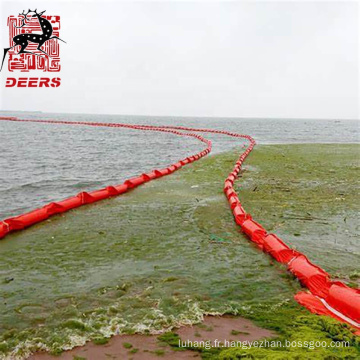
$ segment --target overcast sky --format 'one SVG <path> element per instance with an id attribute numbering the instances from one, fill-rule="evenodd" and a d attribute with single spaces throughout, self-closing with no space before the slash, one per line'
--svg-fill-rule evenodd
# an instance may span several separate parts
<path id="1" fill-rule="evenodd" d="M 62 80 L 60 88 L 40 89 L 4 88 L 5 78 L 16 73 L 8 73 L 5 65 L 0 77 L 0 105 L 2 110 L 37 110 L 51 112 L 69 112 L 193 116 L 323 118 L 359 118 L 359 76 L 358 33 L 359 11 L 357 2 L 289 1 L 267 2 L 258 1 L 244 2 L 81 2 L 56 1 L 40 2 L 0 1 L 0 48 L 8 47 L 7 16 L 17 14 L 30 6 L 61 17 L 62 28 L 60 35 L 68 44 L 60 43 L 62 72 L 53 74 L 40 72 L 39 76 L 60 76 Z M 34 76 L 34 73 L 23 73 L 22 76 Z"/>

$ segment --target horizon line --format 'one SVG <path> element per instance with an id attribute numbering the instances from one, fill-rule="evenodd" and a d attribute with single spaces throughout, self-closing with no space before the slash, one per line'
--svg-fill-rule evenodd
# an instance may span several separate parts
<path id="1" fill-rule="evenodd" d="M 244 116 L 215 116 L 181 115 L 157 115 L 135 114 L 106 113 L 96 113 L 74 112 L 49 112 L 38 110 L 0 110 L 0 112 L 8 112 L 33 113 L 54 114 L 83 115 L 89 115 L 112 116 L 117 116 L 140 117 L 174 118 L 203 118 L 214 119 L 218 118 L 225 119 L 247 119 L 264 120 L 268 119 L 273 120 L 319 120 L 342 121 L 360 121 L 360 118 L 319 118 L 291 117 L 278 117 L 268 116 L 270 117 Z"/>

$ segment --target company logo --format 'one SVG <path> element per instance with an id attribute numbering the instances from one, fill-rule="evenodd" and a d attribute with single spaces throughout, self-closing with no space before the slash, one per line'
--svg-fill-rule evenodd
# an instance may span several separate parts
<path id="1" fill-rule="evenodd" d="M 17 71 L 24 72 L 28 72 L 32 70 L 39 70 L 45 72 L 58 72 L 61 70 L 60 59 L 60 48 L 59 41 L 66 42 L 59 37 L 60 27 L 60 16 L 56 15 L 43 15 L 46 11 L 38 12 L 30 9 L 25 13 L 24 11 L 17 16 L 9 16 L 7 23 L 9 30 L 9 47 L 4 49 L 3 57 L 0 70 L 1 71 L 4 65 L 6 59 L 8 56 L 8 70 L 11 72 Z M 60 78 L 49 79 L 49 77 L 43 78 L 18 78 L 13 77 L 7 79 L 5 87 L 58 87 L 60 84 Z"/>

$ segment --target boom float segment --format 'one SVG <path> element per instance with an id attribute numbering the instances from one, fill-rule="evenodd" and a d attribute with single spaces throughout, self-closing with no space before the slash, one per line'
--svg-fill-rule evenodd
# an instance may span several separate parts
<path id="1" fill-rule="evenodd" d="M 271 256 L 277 261 L 286 265 L 288 270 L 297 277 L 300 282 L 308 291 L 301 291 L 295 295 L 295 300 L 312 312 L 321 315 L 327 315 L 351 325 L 356 329 L 356 333 L 360 336 L 360 290 L 351 288 L 340 282 L 331 280 L 329 274 L 319 267 L 311 263 L 305 255 L 288 247 L 283 241 L 273 234 L 268 234 L 264 228 L 252 219 L 251 215 L 246 213 L 233 186 L 244 161 L 256 144 L 255 140 L 250 136 L 221 130 L 207 129 L 201 129 L 177 126 L 160 126 L 86 122 L 76 122 L 53 120 L 30 120 L 13 117 L 0 117 L 4 121 L 29 122 L 66 125 L 94 126 L 124 128 L 146 131 L 151 131 L 171 133 L 176 135 L 196 138 L 206 144 L 206 148 L 200 152 L 177 162 L 166 168 L 155 170 L 127 180 L 122 184 L 108 187 L 88 193 L 83 191 L 77 195 L 58 202 L 53 202 L 31 212 L 0 221 L 0 239 L 11 232 L 20 230 L 42 221 L 56 214 L 62 213 L 81 206 L 119 195 L 147 182 L 172 173 L 187 164 L 194 162 L 211 152 L 211 141 L 197 134 L 199 132 L 212 133 L 247 139 L 250 143 L 246 150 L 240 155 L 232 171 L 226 179 L 224 186 L 224 192 L 228 200 L 235 221 L 250 240 L 254 242 L 258 248 Z"/>

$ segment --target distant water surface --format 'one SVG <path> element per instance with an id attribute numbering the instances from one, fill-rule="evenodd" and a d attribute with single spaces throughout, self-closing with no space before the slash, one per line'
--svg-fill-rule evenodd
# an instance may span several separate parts
<path id="1" fill-rule="evenodd" d="M 0 219 L 19 214 L 41 206 L 49 202 L 63 199 L 81 191 L 97 189 L 112 184 L 118 184 L 130 177 L 152 169 L 170 164 L 202 149 L 204 145 L 197 140 L 168 134 L 140 131 L 128 129 L 39 124 L 35 123 L 18 123 L 7 121 L 0 121 Z M 103 115 L 32 113 L 0 112 L 0 116 L 14 116 L 31 119 L 55 119 L 71 121 L 83 121 L 161 125 L 177 125 L 221 129 L 248 134 L 254 137 L 258 144 L 291 143 L 359 143 L 359 121 L 324 120 L 204 118 L 158 117 Z M 213 140 L 213 153 L 225 151 L 246 142 L 224 136 L 210 134 L 205 136 Z"/>

